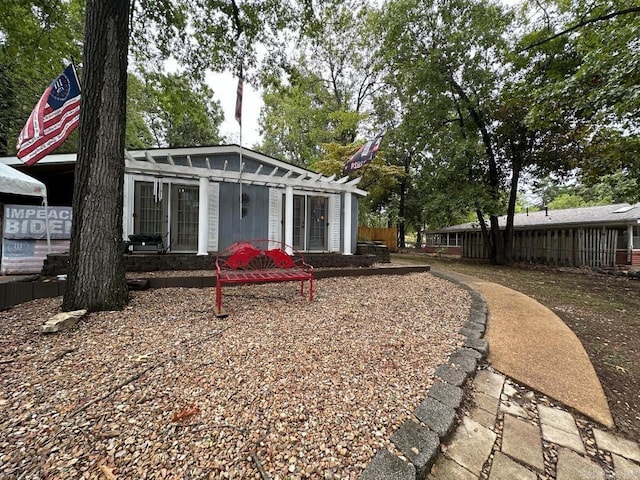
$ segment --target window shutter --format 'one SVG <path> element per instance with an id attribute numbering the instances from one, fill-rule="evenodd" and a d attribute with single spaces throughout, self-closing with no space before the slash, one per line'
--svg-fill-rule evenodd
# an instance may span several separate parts
<path id="1" fill-rule="evenodd" d="M 268 232 L 268 239 L 273 241 L 282 242 L 282 200 L 284 191 L 279 189 L 270 188 L 269 193 L 269 209 Z"/>
<path id="2" fill-rule="evenodd" d="M 329 252 L 340 252 L 341 224 L 341 199 L 340 195 L 331 195 L 329 198 L 329 233 L 328 231 L 329 239 Z"/>
<path id="3" fill-rule="evenodd" d="M 218 250 L 219 215 L 219 183 L 214 182 L 209 184 L 209 190 L 208 207 L 209 211 L 208 228 L 208 243 L 207 247 L 210 252 L 217 252 Z"/>

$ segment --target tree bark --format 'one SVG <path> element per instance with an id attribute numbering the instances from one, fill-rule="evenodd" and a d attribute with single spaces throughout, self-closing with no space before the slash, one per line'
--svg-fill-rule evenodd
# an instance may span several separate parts
<path id="1" fill-rule="evenodd" d="M 86 4 L 82 102 L 80 125 L 80 138 L 75 173 L 72 226 L 68 275 L 63 304 L 64 311 L 84 308 L 93 311 L 122 309 L 127 304 L 128 294 L 123 259 L 123 197 L 127 70 L 130 0 L 87 0 Z"/>
<path id="2" fill-rule="evenodd" d="M 510 187 L 510 192 L 507 211 L 506 226 L 503 241 L 505 246 L 504 250 L 505 262 L 510 263 L 513 259 L 514 218 L 517 196 L 518 185 L 523 163 L 522 158 L 523 152 L 516 146 L 512 148 L 513 152 L 512 157 L 512 175 Z"/>
<path id="3" fill-rule="evenodd" d="M 409 178 L 411 157 L 410 155 L 406 155 L 403 162 L 404 174 L 405 174 L 400 183 L 399 221 L 398 224 L 398 248 L 406 248 L 405 236 L 406 234 L 406 207 L 407 185 L 407 179 Z"/>

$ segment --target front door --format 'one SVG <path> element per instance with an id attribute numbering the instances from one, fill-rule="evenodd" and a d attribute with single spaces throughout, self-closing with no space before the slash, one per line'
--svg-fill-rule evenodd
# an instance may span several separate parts
<path id="1" fill-rule="evenodd" d="M 328 199 L 325 197 L 308 197 L 308 216 L 309 220 L 308 245 L 307 249 L 313 251 L 323 251 L 327 250 L 327 232 L 328 218 L 327 214 L 328 206 Z"/>
<path id="2" fill-rule="evenodd" d="M 168 184 L 160 182 L 135 182 L 135 189 L 134 214 L 134 234 L 149 235 L 157 235 L 161 236 L 166 247 L 168 228 L 168 202 L 167 197 L 162 194 L 170 189 Z"/>
<path id="3" fill-rule="evenodd" d="M 327 251 L 328 231 L 327 227 L 328 223 L 328 198 L 319 196 L 293 195 L 293 247 L 298 250 L 305 251 Z M 286 224 L 286 219 L 283 223 L 283 229 Z"/>
<path id="4" fill-rule="evenodd" d="M 145 235 L 161 235 L 165 248 L 174 251 L 197 251 L 198 243 L 199 203 L 199 187 L 195 186 L 174 184 L 158 182 L 135 182 L 134 223 L 134 233 Z"/>
<path id="5" fill-rule="evenodd" d="M 199 187 L 195 186 L 179 185 L 172 185 L 171 204 L 171 249 L 174 251 L 188 251 L 197 250 L 198 246 L 199 202 Z"/>

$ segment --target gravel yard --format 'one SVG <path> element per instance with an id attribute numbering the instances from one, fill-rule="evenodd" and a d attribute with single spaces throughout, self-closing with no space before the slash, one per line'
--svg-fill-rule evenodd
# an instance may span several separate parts
<path id="1" fill-rule="evenodd" d="M 318 279 L 313 303 L 300 296 L 295 283 L 225 287 L 224 304 L 230 316 L 224 319 L 214 318 L 215 289 L 164 289 L 134 292 L 125 311 L 92 313 L 70 331 L 51 335 L 40 334 L 40 325 L 59 310 L 60 298 L 34 300 L 0 313 L 0 478 L 61 479 L 72 478 L 133 479 L 267 478 L 276 479 L 318 478 L 355 479 L 380 447 L 390 447 L 391 434 L 404 422 L 426 394 L 435 370 L 463 340 L 457 331 L 467 319 L 471 299 L 466 290 L 425 272 L 408 275 Z"/>

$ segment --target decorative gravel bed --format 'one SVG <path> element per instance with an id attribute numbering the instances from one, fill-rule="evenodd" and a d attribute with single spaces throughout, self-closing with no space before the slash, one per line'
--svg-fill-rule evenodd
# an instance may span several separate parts
<path id="1" fill-rule="evenodd" d="M 427 273 L 405 275 L 318 279 L 313 303 L 299 295 L 297 283 L 226 287 L 223 300 L 230 316 L 222 320 L 214 317 L 214 289 L 165 289 L 134 292 L 125 311 L 91 313 L 72 330 L 50 336 L 39 333 L 41 324 L 60 309 L 61 298 L 35 300 L 0 313 L 0 477 L 5 478 L 199 479 L 203 478 L 356 479 L 379 448 L 390 447 L 390 436 L 407 418 L 425 396 L 436 369 L 464 340 L 457 332 L 468 317 L 471 299 L 467 290 Z"/>

